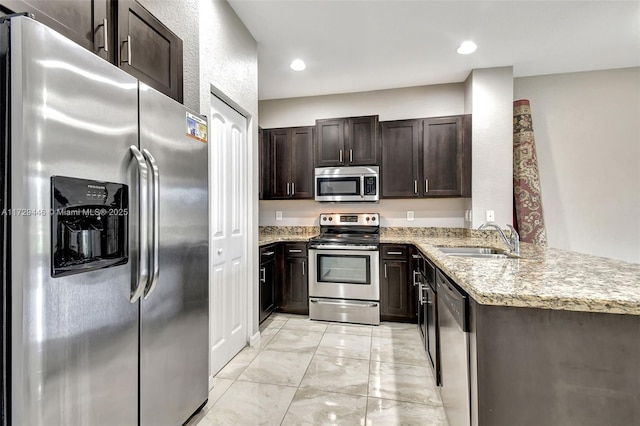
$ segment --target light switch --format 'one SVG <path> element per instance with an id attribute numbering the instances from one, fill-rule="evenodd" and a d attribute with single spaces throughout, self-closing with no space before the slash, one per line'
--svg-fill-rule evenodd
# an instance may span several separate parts
<path id="1" fill-rule="evenodd" d="M 283 211 L 276 211 L 276 219 L 277 221 L 281 221 L 283 217 L 282 212 Z"/>
<path id="2" fill-rule="evenodd" d="M 407 211 L 407 221 L 414 221 L 414 211 Z"/>

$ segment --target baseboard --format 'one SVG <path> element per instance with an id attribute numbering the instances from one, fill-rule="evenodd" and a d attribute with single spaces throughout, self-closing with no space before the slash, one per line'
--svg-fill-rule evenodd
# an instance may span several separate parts
<path id="1" fill-rule="evenodd" d="M 257 331 L 254 335 L 250 336 L 249 343 L 250 346 L 252 347 L 259 343 L 261 338 L 260 331 Z"/>

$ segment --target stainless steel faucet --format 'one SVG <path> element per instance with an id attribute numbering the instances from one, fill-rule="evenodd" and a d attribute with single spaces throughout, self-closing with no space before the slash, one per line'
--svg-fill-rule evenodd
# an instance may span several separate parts
<path id="1" fill-rule="evenodd" d="M 520 250 L 519 247 L 519 236 L 517 232 L 514 227 L 508 224 L 506 225 L 510 231 L 510 235 L 508 239 L 501 227 L 494 222 L 487 222 L 483 224 L 477 229 L 482 230 L 489 228 L 493 228 L 497 230 L 502 238 L 509 248 L 511 253 L 518 255 Z"/>

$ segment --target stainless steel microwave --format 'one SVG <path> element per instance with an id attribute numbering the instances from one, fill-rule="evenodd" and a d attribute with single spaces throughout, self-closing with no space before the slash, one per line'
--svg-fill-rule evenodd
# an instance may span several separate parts
<path id="1" fill-rule="evenodd" d="M 374 202 L 379 201 L 379 166 L 352 166 L 350 167 L 333 167 L 315 168 L 315 200 L 322 202 Z"/>

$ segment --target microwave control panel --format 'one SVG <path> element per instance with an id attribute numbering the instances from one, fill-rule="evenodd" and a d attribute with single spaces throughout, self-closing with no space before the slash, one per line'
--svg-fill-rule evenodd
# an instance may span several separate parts
<path id="1" fill-rule="evenodd" d="M 365 176 L 364 179 L 364 195 L 376 195 L 377 193 L 377 178 L 374 176 Z"/>

